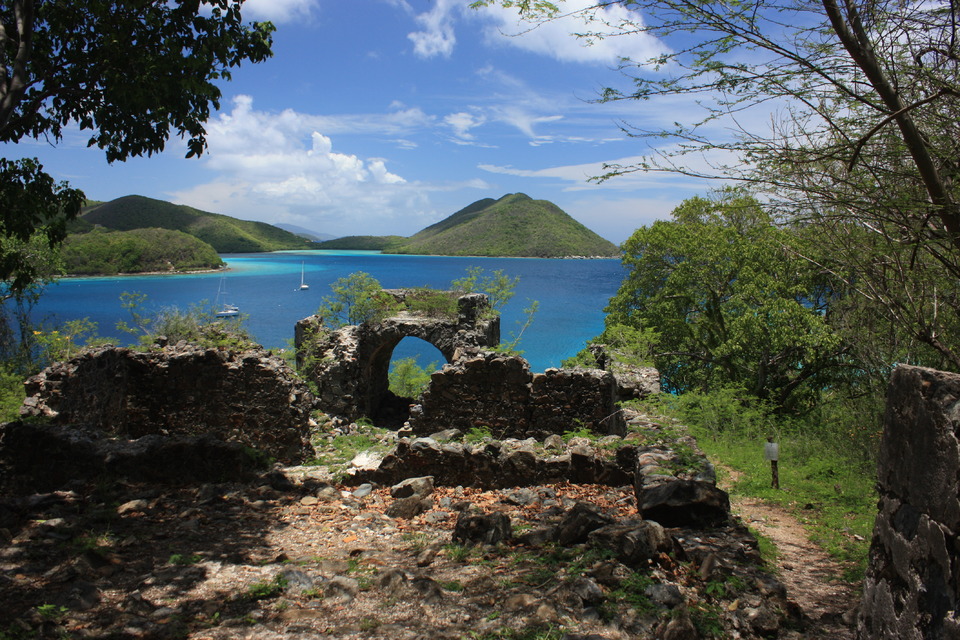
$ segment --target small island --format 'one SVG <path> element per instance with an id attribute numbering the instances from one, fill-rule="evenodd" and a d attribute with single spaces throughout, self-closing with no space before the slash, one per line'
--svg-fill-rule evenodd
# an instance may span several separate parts
<path id="1" fill-rule="evenodd" d="M 439 222 L 427 227 L 409 238 L 397 236 L 354 236 L 318 243 L 317 249 L 376 250 L 388 254 L 499 257 L 528 257 L 551 258 L 576 257 L 614 257 L 620 255 L 617 246 L 601 237 L 571 217 L 556 205 L 546 200 L 534 200 L 523 193 L 505 195 L 497 200 L 486 198 L 473 203 Z"/>
<path id="2" fill-rule="evenodd" d="M 106 275 L 152 273 L 173 273 L 219 269 L 226 267 L 219 254 L 264 252 L 316 248 L 315 242 L 266 223 L 243 220 L 137 195 L 131 195 L 107 202 L 94 202 L 84 207 L 79 218 L 70 223 L 68 236 L 61 250 L 67 275 Z"/>

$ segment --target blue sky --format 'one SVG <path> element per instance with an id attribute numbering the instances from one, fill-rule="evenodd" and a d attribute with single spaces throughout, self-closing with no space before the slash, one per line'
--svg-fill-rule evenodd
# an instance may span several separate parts
<path id="1" fill-rule="evenodd" d="M 330 235 L 409 235 L 482 198 L 518 192 L 551 201 L 601 235 L 619 244 L 636 228 L 666 216 L 682 199 L 708 191 L 708 183 L 680 176 L 635 173 L 597 185 L 587 181 L 607 163 L 629 163 L 650 152 L 647 141 L 624 136 L 618 123 L 654 128 L 697 115 L 695 105 L 678 101 L 591 103 L 603 85 L 624 86 L 615 64 L 620 56 L 643 58 L 667 46 L 645 36 L 615 37 L 589 48 L 570 34 L 583 26 L 565 19 L 529 31 L 509 9 L 469 10 L 469 0 L 250 0 L 243 6 L 246 19 L 271 19 L 277 26 L 273 58 L 259 65 L 246 65 L 224 84 L 221 110 L 207 123 L 209 151 L 198 159 L 185 159 L 185 144 L 173 139 L 161 155 L 108 165 L 99 150 L 86 148 L 86 135 L 72 129 L 58 146 L 26 140 L 0 148 L 0 156 L 38 156 L 48 172 L 103 201 L 135 193 L 246 219 L 293 224 Z M 585 3 L 569 0 L 569 9 Z"/>

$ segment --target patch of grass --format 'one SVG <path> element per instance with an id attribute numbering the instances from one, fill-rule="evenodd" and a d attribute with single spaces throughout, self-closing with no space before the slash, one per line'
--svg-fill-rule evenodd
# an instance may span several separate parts
<path id="1" fill-rule="evenodd" d="M 424 533 L 418 532 L 406 532 L 401 535 L 401 539 L 409 544 L 409 549 L 413 554 L 418 554 L 428 547 L 434 538 Z"/>
<path id="2" fill-rule="evenodd" d="M 752 527 L 747 527 L 758 543 L 758 550 L 763 561 L 766 566 L 775 573 L 778 565 L 779 553 L 779 549 L 773 541 L 768 537 Z"/>
<path id="3" fill-rule="evenodd" d="M 380 454 L 388 453 L 392 445 L 381 437 L 387 430 L 358 422 L 356 432 L 337 436 L 328 442 L 322 436 L 313 442 L 318 456 L 306 463 L 310 465 L 327 465 L 335 475 L 338 470 L 344 472 L 351 461 L 361 452 L 369 451 Z"/>
<path id="4" fill-rule="evenodd" d="M 36 607 L 36 610 L 40 617 L 46 620 L 57 622 L 61 621 L 69 611 L 67 607 L 50 604 L 43 604 Z"/>
<path id="5" fill-rule="evenodd" d="M 444 546 L 445 555 L 453 562 L 460 563 L 465 563 L 473 556 L 477 553 L 477 550 L 471 546 L 452 543 Z"/>
<path id="6" fill-rule="evenodd" d="M 852 583 L 863 579 L 876 511 L 875 473 L 828 449 L 799 437 L 781 439 L 779 469 L 780 489 L 772 489 L 770 463 L 763 459 L 763 442 L 730 437 L 715 437 L 692 430 L 707 455 L 736 470 L 740 474 L 730 493 L 753 497 L 781 505 L 793 513 L 810 532 L 813 540 L 845 567 L 842 578 Z M 761 553 L 766 558 L 770 548 L 761 540 Z"/>
<path id="7" fill-rule="evenodd" d="M 382 623 L 380 620 L 374 617 L 366 616 L 368 617 L 363 617 L 360 621 L 359 626 L 361 630 L 366 632 L 373 631 L 380 627 Z"/>
<path id="8" fill-rule="evenodd" d="M 615 589 L 610 592 L 610 599 L 615 602 L 625 603 L 638 612 L 643 614 L 655 612 L 656 608 L 644 591 L 655 582 L 651 576 L 637 572 L 633 572 Z"/>
<path id="9" fill-rule="evenodd" d="M 690 615 L 690 619 L 702 638 L 723 638 L 728 637 L 725 633 L 722 621 L 722 611 L 717 604 L 702 602 L 697 602 L 691 603 L 688 609 Z"/>
<path id="10" fill-rule="evenodd" d="M 270 581 L 263 581 L 257 582 L 249 586 L 246 592 L 247 599 L 252 600 L 259 600 L 272 598 L 281 594 L 288 585 L 288 581 L 282 574 L 278 574 Z"/>
<path id="11" fill-rule="evenodd" d="M 450 581 L 443 581 L 439 583 L 441 587 L 445 590 L 455 592 L 459 592 L 463 591 L 464 587 L 460 581 L 456 580 L 452 580 Z"/>
<path id="12" fill-rule="evenodd" d="M 569 443 L 572 439 L 580 437 L 592 440 L 596 439 L 596 435 L 589 429 L 585 427 L 580 427 L 579 429 L 566 431 L 561 436 L 564 441 L 565 442 Z"/>
<path id="13" fill-rule="evenodd" d="M 190 555 L 175 553 L 168 558 L 168 563 L 174 565 L 184 566 L 196 564 L 203 560 L 199 554 L 188 554 Z"/>
<path id="14" fill-rule="evenodd" d="M 367 591 L 373 587 L 373 578 L 377 575 L 378 571 L 377 567 L 365 563 L 361 560 L 356 558 L 350 558 L 348 561 L 347 574 L 352 575 L 357 582 L 358 588 L 362 591 Z"/>
<path id="15" fill-rule="evenodd" d="M 474 444 L 478 444 L 493 438 L 492 432 L 488 426 L 483 426 L 481 427 L 471 427 L 464 437 L 464 441 Z"/>
<path id="16" fill-rule="evenodd" d="M 88 532 L 77 536 L 71 543 L 78 552 L 85 552 L 90 551 L 98 553 L 111 548 L 118 542 L 112 532 L 107 531 L 102 533 Z"/>

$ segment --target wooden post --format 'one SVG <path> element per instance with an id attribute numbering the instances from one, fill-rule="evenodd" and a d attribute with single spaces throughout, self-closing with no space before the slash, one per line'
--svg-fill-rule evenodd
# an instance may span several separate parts
<path id="1" fill-rule="evenodd" d="M 767 438 L 767 443 L 765 446 L 764 451 L 765 459 L 769 460 L 771 464 L 772 482 L 771 486 L 775 489 L 779 489 L 779 474 L 778 465 L 779 449 L 778 444 L 774 442 L 774 438 L 772 436 Z"/>

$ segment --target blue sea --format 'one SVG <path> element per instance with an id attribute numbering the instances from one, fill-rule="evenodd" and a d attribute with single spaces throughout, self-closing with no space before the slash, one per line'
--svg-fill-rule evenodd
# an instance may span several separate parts
<path id="1" fill-rule="evenodd" d="M 269 349 L 290 348 L 295 322 L 314 313 L 325 297 L 331 294 L 330 283 L 360 270 L 371 274 L 386 288 L 426 286 L 446 289 L 452 280 L 465 276 L 469 267 L 481 267 L 488 275 L 497 269 L 520 279 L 514 297 L 503 310 L 501 332 L 505 341 L 520 330 L 524 310 L 534 299 L 540 304 L 531 326 L 523 333 L 519 346 L 535 372 L 560 365 L 562 360 L 575 354 L 591 339 L 603 330 L 604 308 L 619 286 L 626 272 L 618 259 L 579 260 L 575 259 L 477 258 L 384 255 L 372 252 L 292 251 L 263 254 L 231 254 L 222 256 L 230 269 L 224 273 L 78 278 L 66 278 L 48 287 L 32 314 L 34 322 L 61 323 L 68 320 L 86 318 L 98 324 L 98 335 L 115 338 L 118 343 L 130 342 L 130 337 L 115 329 L 118 321 L 131 319 L 121 306 L 120 295 L 125 292 L 146 294 L 145 311 L 152 312 L 171 307 L 186 309 L 202 303 L 212 308 L 223 281 L 229 302 L 240 307 L 247 328 L 256 340 Z M 444 362 L 438 350 L 416 338 L 407 338 L 395 349 L 394 358 L 417 357 L 420 365 Z M 302 268 L 309 290 L 299 290 Z"/>

